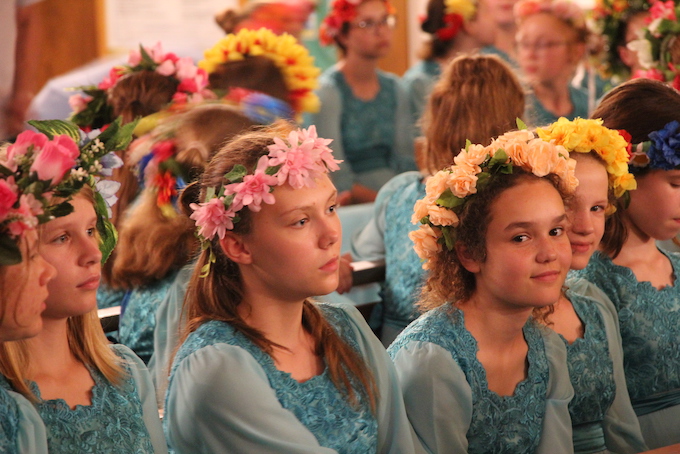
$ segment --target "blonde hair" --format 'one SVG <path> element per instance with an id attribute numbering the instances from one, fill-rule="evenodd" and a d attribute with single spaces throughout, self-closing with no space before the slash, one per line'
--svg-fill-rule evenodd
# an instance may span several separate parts
<path id="1" fill-rule="evenodd" d="M 71 317 L 67 321 L 67 328 L 68 344 L 73 355 L 84 364 L 99 371 L 107 380 L 116 386 L 120 385 L 126 374 L 119 358 L 109 346 L 109 342 L 102 329 L 96 309 L 85 314 Z M 30 364 L 28 342 L 24 340 L 0 342 L 0 373 L 5 376 L 15 391 L 19 392 L 35 404 L 38 400 L 29 387 L 27 374 Z M 86 184 L 76 196 L 81 195 L 94 204 L 94 196 L 91 187 Z M 55 199 L 53 203 L 58 203 L 60 199 Z M 38 228 L 39 234 L 42 233 L 42 229 Z"/>

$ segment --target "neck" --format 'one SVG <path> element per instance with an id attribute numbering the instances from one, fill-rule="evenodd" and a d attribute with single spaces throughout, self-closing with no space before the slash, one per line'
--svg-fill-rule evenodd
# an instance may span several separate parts
<path id="1" fill-rule="evenodd" d="M 517 59 L 515 44 L 516 26 L 508 24 L 501 27 L 497 28 L 494 39 L 494 47 L 504 52 L 512 58 L 515 62 Z"/>
<path id="2" fill-rule="evenodd" d="M 532 308 L 518 308 L 514 309 L 498 308 L 475 295 L 472 299 L 460 305 L 460 309 L 464 312 L 466 327 L 479 343 L 513 346 L 520 338 L 523 342 L 523 328 L 532 313 Z"/>
<path id="3" fill-rule="evenodd" d="M 26 341 L 28 348 L 28 356 L 30 360 L 28 376 L 34 378 L 37 373 L 50 375 L 52 372 L 56 372 L 70 367 L 76 359 L 70 349 L 68 341 L 68 332 L 67 319 L 62 319 L 54 320 L 43 318 L 43 330 L 36 336 Z"/>
<path id="4" fill-rule="evenodd" d="M 645 233 L 630 221 L 628 217 L 623 218 L 628 234 L 620 253 L 615 260 L 615 262 L 625 262 L 630 258 L 643 259 L 655 255 L 659 253 L 656 243 L 656 240 Z"/>
<path id="5" fill-rule="evenodd" d="M 453 58 L 460 54 L 467 53 L 471 53 L 479 49 L 479 44 L 477 40 L 467 33 L 461 30 L 454 39 L 454 42 L 450 50 L 446 56 L 437 60 L 442 67 Z"/>
<path id="6" fill-rule="evenodd" d="M 569 88 L 569 84 L 568 80 L 560 79 L 549 81 L 542 81 L 532 84 L 532 88 L 536 98 L 540 100 L 543 105 L 548 111 L 561 115 L 570 113 L 573 109 Z"/>
<path id="7" fill-rule="evenodd" d="M 376 72 L 378 65 L 378 60 L 376 59 L 363 57 L 356 53 L 348 52 L 342 60 L 338 64 L 338 66 L 348 80 L 374 80 L 378 78 Z"/>
<path id="8" fill-rule="evenodd" d="M 294 301 L 286 301 L 274 298 L 270 295 L 266 295 L 256 291 L 246 293 L 242 302 L 237 309 L 240 315 L 247 324 L 263 333 L 267 339 L 286 348 L 291 342 L 295 342 L 303 334 L 302 319 L 304 300 Z"/>

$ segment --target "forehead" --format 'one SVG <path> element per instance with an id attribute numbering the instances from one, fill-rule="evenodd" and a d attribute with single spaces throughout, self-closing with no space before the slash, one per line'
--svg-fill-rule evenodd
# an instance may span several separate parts
<path id="1" fill-rule="evenodd" d="M 544 37 L 562 37 L 575 33 L 574 29 L 560 19 L 551 14 L 542 12 L 527 17 L 519 24 L 518 31 L 518 36 Z"/>
<path id="2" fill-rule="evenodd" d="M 377 16 L 378 17 L 383 15 L 387 13 L 387 9 L 385 3 L 381 0 L 368 0 L 370 1 L 364 2 L 357 7 L 357 18 L 364 18 Z"/>
<path id="3" fill-rule="evenodd" d="M 296 208 L 301 207 L 320 205 L 324 205 L 332 195 L 336 192 L 335 188 L 328 175 L 324 174 L 315 181 L 315 187 L 305 187 L 296 189 L 287 184 L 275 187 L 273 193 L 276 202 L 272 205 L 262 204 L 262 212 L 277 215 L 282 214 Z"/>
<path id="4" fill-rule="evenodd" d="M 496 228 L 503 229 L 507 226 L 514 223 L 539 223 L 550 222 L 565 213 L 564 203 L 560 194 L 551 183 L 543 179 L 527 179 L 504 191 L 495 199 L 490 208 L 491 221 L 490 228 L 494 224 Z"/>

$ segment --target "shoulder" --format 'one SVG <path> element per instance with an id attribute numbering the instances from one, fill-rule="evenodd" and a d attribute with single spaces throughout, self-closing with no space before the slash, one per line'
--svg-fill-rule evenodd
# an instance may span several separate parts
<path id="1" fill-rule="evenodd" d="M 573 298 L 586 304 L 590 303 L 596 306 L 599 311 L 605 316 L 611 316 L 616 317 L 616 310 L 610 298 L 597 286 L 586 279 L 579 277 L 570 277 L 565 284 L 570 293 L 570 299 Z"/>
<path id="2" fill-rule="evenodd" d="M 393 359 L 399 350 L 404 348 L 413 343 L 427 343 L 437 345 L 447 350 L 452 352 L 452 346 L 456 343 L 459 338 L 458 326 L 461 322 L 460 316 L 460 312 L 453 309 L 450 304 L 445 304 L 422 315 L 403 330 L 388 349 L 388 352 Z"/>
<path id="3" fill-rule="evenodd" d="M 339 81 L 342 77 L 342 73 L 338 70 L 337 66 L 332 66 L 325 71 L 320 75 L 318 80 L 319 88 L 332 87 L 336 87 Z"/>
<path id="4" fill-rule="evenodd" d="M 391 179 L 384 185 L 380 189 L 376 198 L 375 204 L 380 205 L 387 203 L 394 194 L 402 189 L 421 182 L 424 176 L 418 171 L 409 171 L 397 175 Z"/>

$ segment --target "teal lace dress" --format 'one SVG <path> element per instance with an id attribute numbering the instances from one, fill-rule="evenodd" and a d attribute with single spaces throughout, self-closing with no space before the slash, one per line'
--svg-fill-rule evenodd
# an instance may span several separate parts
<path id="1" fill-rule="evenodd" d="M 402 388 L 408 416 L 416 433 L 426 449 L 433 453 L 573 453 L 571 423 L 568 408 L 573 392 L 568 376 L 565 345 L 555 333 L 529 320 L 523 330 L 528 347 L 528 377 L 518 384 L 512 396 L 501 396 L 488 389 L 485 369 L 477 358 L 477 342 L 465 327 L 463 312 L 448 303 L 423 315 L 403 331 L 388 350 L 395 364 Z"/>
<path id="2" fill-rule="evenodd" d="M 540 101 L 533 94 L 529 94 L 527 98 L 527 110 L 526 117 L 533 126 L 544 126 L 552 123 L 558 120 L 560 116 L 546 110 Z M 584 90 L 570 86 L 569 90 L 571 102 L 573 106 L 571 113 L 563 116 L 571 120 L 577 117 L 584 118 L 588 118 L 588 95 Z"/>
<path id="3" fill-rule="evenodd" d="M 638 417 L 645 441 L 651 449 L 680 442 L 680 328 L 680 284 L 676 281 L 680 271 L 680 254 L 666 253 L 673 267 L 675 278 L 674 285 L 658 290 L 648 282 L 639 282 L 629 268 L 616 265 L 606 255 L 596 252 L 585 269 L 576 274 L 590 281 L 598 287 L 610 298 L 618 313 L 624 356 L 624 371 L 631 400 Z"/>
<path id="4" fill-rule="evenodd" d="M 167 452 L 160 424 L 154 390 L 149 375 L 141 361 L 126 347 L 116 344 L 113 349 L 122 360 L 127 376 L 118 388 L 97 371 L 91 371 L 95 384 L 92 390 L 92 404 L 88 406 L 78 405 L 74 410 L 62 399 L 44 401 L 40 400 L 35 406 L 46 430 L 46 439 L 34 441 L 39 446 L 36 452 L 45 451 L 62 454 L 107 453 L 115 454 L 144 453 L 163 453 Z M 30 386 L 34 394 L 40 399 L 40 391 L 35 382 L 31 382 Z M 1 385 L 8 389 L 9 384 L 3 377 Z"/>
<path id="5" fill-rule="evenodd" d="M 344 161 L 340 166 L 340 170 L 333 173 L 331 177 L 339 192 L 349 190 L 354 183 L 359 183 L 376 191 L 391 178 L 402 171 L 415 170 L 413 147 L 414 142 L 412 119 L 405 91 L 397 77 L 386 72 L 378 71 L 380 90 L 372 100 L 363 100 L 355 97 L 350 86 L 346 82 L 342 73 L 336 67 L 332 67 L 321 75 L 317 92 L 321 102 L 321 110 L 316 114 L 306 117 L 305 121 L 306 125 L 316 125 L 318 136 L 334 140 L 330 145 L 334 152 L 334 157 Z"/>
<path id="6" fill-rule="evenodd" d="M 603 294 L 597 295 L 597 289 L 588 289 L 592 284 L 582 280 L 567 281 L 570 288 L 565 295 L 571 302 L 576 313 L 584 325 L 584 336 L 570 344 L 562 337 L 567 349 L 567 361 L 571 382 L 574 389 L 574 397 L 569 406 L 573 429 L 574 452 L 584 454 L 611 452 L 631 454 L 647 450 L 640 431 L 638 422 L 629 399 L 623 371 L 622 352 L 615 311 L 610 301 Z"/>
<path id="7" fill-rule="evenodd" d="M 406 172 L 391 179 L 379 192 L 374 205 L 374 215 L 365 228 L 352 239 L 351 253 L 356 260 L 369 260 L 386 259 L 386 275 L 381 292 L 382 300 L 379 306 L 374 309 L 371 322 L 372 326 L 382 326 L 381 339 L 387 347 L 407 325 L 417 318 L 419 314 L 415 306 L 424 278 L 422 263 L 413 249 L 413 244 L 408 237 L 409 232 L 417 230 L 418 226 L 411 223 L 411 218 L 415 202 L 425 196 L 425 186 L 422 173 L 417 172 Z"/>
<path id="8" fill-rule="evenodd" d="M 304 382 L 298 382 L 288 374 L 277 369 L 272 358 L 227 323 L 216 321 L 206 322 L 190 335 L 179 350 L 173 364 L 166 399 L 164 423 L 169 447 L 177 453 L 208 453 L 218 452 L 241 453 L 351 453 L 362 454 L 372 452 L 411 453 L 416 451 L 392 364 L 384 350 L 356 309 L 349 305 L 318 304 L 322 313 L 345 341 L 362 355 L 374 376 L 380 393 L 377 411 L 374 415 L 367 400 L 362 397 L 354 408 L 331 381 L 328 370 Z"/>
<path id="9" fill-rule="evenodd" d="M 433 60 L 422 60 L 407 70 L 402 79 L 408 95 L 413 121 L 415 128 L 415 136 L 421 135 L 419 126 L 417 126 L 423 114 L 433 87 L 439 78 L 441 73 L 441 65 L 437 62 Z"/>
<path id="10" fill-rule="evenodd" d="M 163 279 L 153 284 L 132 290 L 125 296 L 126 304 L 124 314 L 120 317 L 119 332 L 119 338 L 120 342 L 133 350 L 147 365 L 154 351 L 154 332 L 156 325 L 156 313 L 159 306 L 175 279 L 177 272 L 172 272 Z"/>

